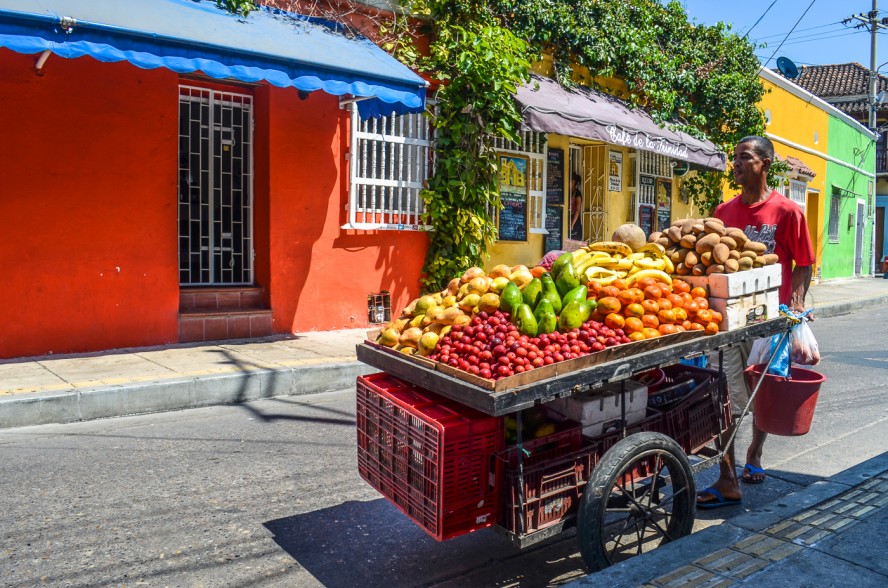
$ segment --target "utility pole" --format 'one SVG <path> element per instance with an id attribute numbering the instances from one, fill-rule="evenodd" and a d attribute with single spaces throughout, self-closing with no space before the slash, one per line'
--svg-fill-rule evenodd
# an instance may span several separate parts
<path id="1" fill-rule="evenodd" d="M 880 28 L 888 28 L 888 18 L 877 19 L 878 15 L 877 0 L 872 0 L 872 10 L 868 13 L 862 13 L 853 15 L 843 21 L 846 24 L 852 21 L 859 21 L 859 24 L 855 25 L 856 28 L 863 27 L 867 28 L 871 34 L 871 53 L 869 77 L 868 100 L 869 107 L 868 128 L 874 131 L 877 127 L 876 104 L 877 70 L 877 33 Z"/>

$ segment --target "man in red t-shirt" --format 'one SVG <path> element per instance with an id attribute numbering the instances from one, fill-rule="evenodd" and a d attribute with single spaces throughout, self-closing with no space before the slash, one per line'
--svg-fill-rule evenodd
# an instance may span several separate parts
<path id="1" fill-rule="evenodd" d="M 733 159 L 733 173 L 735 181 L 742 188 L 741 193 L 716 208 L 714 216 L 722 220 L 726 226 L 741 228 L 751 240 L 763 242 L 768 246 L 768 253 L 776 253 L 782 268 L 782 279 L 778 301 L 796 311 L 803 311 L 805 298 L 812 275 L 812 269 L 815 259 L 805 216 L 797 204 L 767 186 L 767 174 L 774 157 L 774 146 L 768 138 L 756 136 L 742 138 L 735 148 Z M 742 494 L 735 470 L 733 445 L 720 465 L 720 476 L 714 485 L 698 494 L 697 506 L 704 509 L 739 504 Z M 728 378 L 728 385 L 735 417 L 739 415 L 747 403 L 750 394 L 742 373 L 752 342 L 746 345 L 728 348 L 723 352 L 724 368 Z M 747 453 L 742 479 L 746 483 L 762 483 L 766 477 L 761 465 L 762 450 L 767 434 L 757 428 L 753 421 L 753 437 Z"/>

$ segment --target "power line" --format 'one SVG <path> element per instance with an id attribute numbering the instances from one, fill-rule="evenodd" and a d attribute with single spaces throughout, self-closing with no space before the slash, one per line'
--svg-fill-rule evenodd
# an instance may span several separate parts
<path id="1" fill-rule="evenodd" d="M 743 36 L 744 40 L 749 34 L 759 23 L 771 9 L 775 5 L 778 0 L 773 0 L 769 6 L 753 25 L 749 28 Z"/>
<path id="2" fill-rule="evenodd" d="M 836 30 L 826 31 L 799 36 L 794 36 L 785 44 L 791 44 L 799 42 L 806 39 L 815 40 L 822 38 L 829 38 L 835 36 L 839 36 L 864 32 L 859 30 L 837 29 Z"/>
<path id="3" fill-rule="evenodd" d="M 796 22 L 792 28 L 784 39 L 777 48 L 772 54 L 770 58 L 762 65 L 766 66 L 770 62 L 783 45 L 786 40 L 792 33 L 810 9 L 817 0 L 812 0 L 809 5 Z"/>
<path id="4" fill-rule="evenodd" d="M 867 31 L 852 31 L 850 32 L 825 36 L 816 38 L 801 40 L 795 40 L 784 44 L 787 46 L 806 43 L 814 42 L 833 38 L 842 37 L 853 35 L 861 33 L 865 33 Z"/>
<path id="5" fill-rule="evenodd" d="M 798 30 L 799 33 L 831 26 L 843 24 L 842 21 L 837 21 L 832 23 L 810 27 Z M 770 38 L 775 37 L 779 37 L 787 34 L 782 32 L 781 33 L 763 36 L 764 37 L 758 37 L 757 40 L 761 40 Z"/>

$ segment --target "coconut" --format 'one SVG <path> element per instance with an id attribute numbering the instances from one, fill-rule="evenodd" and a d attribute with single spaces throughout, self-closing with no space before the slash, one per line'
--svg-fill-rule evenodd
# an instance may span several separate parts
<path id="1" fill-rule="evenodd" d="M 627 223 L 618 227 L 614 232 L 612 236 L 612 240 L 624 243 L 630 246 L 633 251 L 638 251 L 646 244 L 647 238 L 643 230 L 637 225 L 633 223 Z"/>

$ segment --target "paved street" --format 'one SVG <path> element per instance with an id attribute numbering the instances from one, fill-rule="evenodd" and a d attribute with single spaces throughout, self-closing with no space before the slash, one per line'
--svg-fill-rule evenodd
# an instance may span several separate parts
<path id="1" fill-rule="evenodd" d="M 359 478 L 356 471 L 353 390 L 316 395 L 262 400 L 246 404 L 60 425 L 0 430 L 0 577 L 4 586 L 501 586 L 537 586 L 563 583 L 586 574 L 571 535 L 522 552 L 513 549 L 503 536 L 488 530 L 443 543 L 434 542 Z M 814 325 L 824 359 L 818 369 L 830 378 L 822 391 L 812 433 L 798 438 L 772 437 L 766 447 L 765 463 L 771 477 L 766 485 L 746 487 L 745 506 L 699 514 L 698 528 L 715 524 L 884 452 L 888 429 L 888 399 L 883 391 L 888 369 L 888 308 L 881 306 L 847 315 L 820 319 Z M 697 483 L 702 486 L 715 476 L 711 469 Z M 739 445 L 745 448 L 748 426 Z"/>

